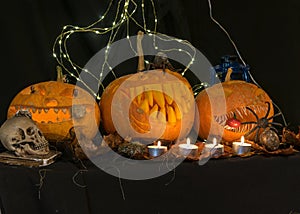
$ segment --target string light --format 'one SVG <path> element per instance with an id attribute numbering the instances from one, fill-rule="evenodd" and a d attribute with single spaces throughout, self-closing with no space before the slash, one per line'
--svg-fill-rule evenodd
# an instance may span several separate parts
<path id="1" fill-rule="evenodd" d="M 116 79 L 116 75 L 108 61 L 110 52 L 110 47 L 113 42 L 115 42 L 121 26 L 126 25 L 126 37 L 132 51 L 137 56 L 136 48 L 131 43 L 130 36 L 130 23 L 134 23 L 137 27 L 142 29 L 145 34 L 152 37 L 153 45 L 154 48 L 159 51 L 166 52 L 177 51 L 186 54 L 190 59 L 190 61 L 181 74 L 184 75 L 194 61 L 196 50 L 188 41 L 179 39 L 157 32 L 158 20 L 154 0 L 149 0 L 154 19 L 147 21 L 145 14 L 145 0 L 142 0 L 139 4 L 132 0 L 118 0 L 115 11 L 115 13 L 110 26 L 99 27 L 98 25 L 102 24 L 102 21 L 106 19 L 107 15 L 112 12 L 114 0 L 110 0 L 106 9 L 99 19 L 89 25 L 84 27 L 69 25 L 64 26 L 61 32 L 57 37 L 53 45 L 53 56 L 66 73 L 67 76 L 70 76 L 80 82 L 95 96 L 97 100 L 101 99 L 97 91 L 95 91 L 80 78 L 80 71 L 83 71 L 97 81 L 98 87 L 104 88 L 102 81 L 104 71 L 108 68 Z M 85 69 L 73 61 L 68 50 L 68 43 L 72 35 L 77 34 L 78 33 L 93 33 L 102 39 L 104 35 L 109 35 L 106 45 L 104 60 L 98 77 L 88 70 Z M 181 46 L 185 46 L 188 50 L 183 50 L 183 47 L 179 48 L 163 49 L 158 45 L 157 41 L 162 41 L 166 42 L 173 41 L 178 42 Z M 136 20 L 134 16 L 139 7 L 142 12 L 142 23 Z M 153 29 L 149 29 L 147 23 L 153 22 Z M 145 60 L 146 65 L 150 63 Z"/>
<path id="2" fill-rule="evenodd" d="M 227 37 L 233 46 L 239 58 L 243 64 L 245 67 L 246 65 L 246 64 L 241 55 L 235 43 L 228 32 L 227 31 L 217 20 L 213 17 L 212 8 L 211 0 L 208 0 L 209 12 L 210 18 L 215 24 L 219 26 L 221 30 L 225 33 Z M 273 105 L 277 108 L 278 112 L 281 114 L 284 125 L 287 126 L 287 123 L 284 115 L 282 111 L 278 105 L 273 101 L 272 100 Z M 253 83 L 257 85 L 258 87 L 262 88 L 256 81 L 252 75 L 250 71 L 249 70 L 249 75 Z M 216 77 L 218 77 L 217 74 Z"/>

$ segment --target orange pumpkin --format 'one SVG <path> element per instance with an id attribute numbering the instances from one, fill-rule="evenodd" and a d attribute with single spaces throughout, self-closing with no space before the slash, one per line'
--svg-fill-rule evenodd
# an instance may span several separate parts
<path id="1" fill-rule="evenodd" d="M 194 99 L 191 87 L 188 81 L 181 75 L 168 69 L 162 70 L 156 69 L 123 76 L 111 82 L 106 88 L 101 96 L 100 105 L 102 123 L 104 128 L 107 133 L 112 133 L 116 132 L 123 137 L 139 138 L 144 140 L 151 139 L 161 139 L 171 141 L 183 138 L 189 133 L 192 128 L 194 119 Z"/>
<path id="2" fill-rule="evenodd" d="M 265 91 L 254 84 L 239 80 L 231 80 L 216 84 L 200 92 L 196 98 L 196 104 L 198 108 L 199 116 L 199 120 L 195 121 L 195 127 L 198 132 L 198 134 L 201 138 L 206 139 L 211 135 L 220 135 L 224 141 L 231 142 L 235 140 L 238 140 L 253 128 L 255 124 L 242 125 L 238 128 L 234 129 L 226 126 L 226 121 L 235 115 L 237 120 L 241 122 L 241 123 L 249 121 L 257 121 L 254 115 L 246 107 L 251 108 L 257 115 L 260 118 L 264 117 L 267 112 L 268 106 L 266 102 L 270 102 L 270 110 L 269 117 L 274 116 L 274 112 L 271 99 Z M 245 138 L 250 140 L 254 140 L 254 133 Z"/>
<path id="3" fill-rule="evenodd" d="M 10 104 L 7 115 L 8 118 L 12 117 L 19 109 L 28 109 L 32 115 L 32 118 L 43 133 L 46 139 L 50 142 L 59 142 L 67 140 L 72 140 L 73 137 L 70 131 L 73 127 L 75 127 L 88 138 L 91 139 L 96 135 L 100 121 L 100 110 L 98 105 L 94 98 L 85 90 L 75 85 L 66 83 L 59 81 L 47 81 L 34 84 L 25 88 L 16 95 Z"/>

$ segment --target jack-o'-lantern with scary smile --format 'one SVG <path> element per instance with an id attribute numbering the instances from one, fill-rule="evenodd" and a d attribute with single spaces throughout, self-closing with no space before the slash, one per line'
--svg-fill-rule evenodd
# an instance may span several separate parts
<path id="1" fill-rule="evenodd" d="M 263 89 L 254 84 L 239 80 L 231 80 L 227 78 L 224 82 L 216 84 L 202 91 L 197 95 L 196 99 L 199 115 L 199 121 L 195 121 L 195 128 L 198 132 L 199 136 L 204 139 L 207 139 L 209 135 L 222 135 L 222 140 L 230 142 L 238 140 L 243 136 L 252 141 L 255 137 L 255 133 L 251 131 L 255 128 L 257 119 L 265 117 L 266 115 L 272 118 L 274 111 L 271 99 Z M 224 104 L 223 109 L 220 107 Z"/>
<path id="2" fill-rule="evenodd" d="M 101 97 L 100 104 L 102 123 L 106 132 L 111 133 L 117 132 L 123 137 L 139 138 L 144 140 L 151 139 L 161 139 L 169 141 L 186 137 L 192 128 L 194 119 L 194 99 L 191 87 L 188 81 L 178 73 L 165 69 L 156 69 L 123 76 L 115 80 L 108 85 Z"/>
<path id="3" fill-rule="evenodd" d="M 195 112 L 194 98 L 191 86 L 187 79 L 175 71 L 173 67 L 169 62 L 165 53 L 159 52 L 155 57 L 151 67 L 145 69 L 144 58 L 142 47 L 143 32 L 139 30 L 137 38 L 137 49 L 139 58 L 138 63 L 138 73 L 125 75 L 114 80 L 107 86 L 101 96 L 100 105 L 102 124 L 105 130 L 108 134 L 117 133 L 124 138 L 139 139 L 146 142 L 153 142 L 153 140 L 162 139 L 170 142 L 179 139 L 185 138 L 193 127 Z"/>
<path id="4" fill-rule="evenodd" d="M 100 110 L 98 105 L 94 98 L 84 89 L 72 84 L 66 83 L 62 81 L 47 81 L 34 84 L 25 88 L 18 93 L 11 102 L 8 111 L 7 117 L 10 118 L 19 110 L 27 110 L 31 113 L 32 118 L 43 133 L 46 139 L 50 142 L 56 142 L 70 140 L 73 138 L 71 131 L 74 127 L 82 133 L 83 133 L 86 138 L 91 139 L 96 135 L 100 121 Z"/>

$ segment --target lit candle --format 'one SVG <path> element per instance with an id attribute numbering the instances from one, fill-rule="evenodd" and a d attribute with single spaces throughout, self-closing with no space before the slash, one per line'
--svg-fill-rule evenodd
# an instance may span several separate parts
<path id="1" fill-rule="evenodd" d="M 243 142 L 245 141 L 244 136 L 241 137 L 241 142 L 233 142 L 232 146 L 233 152 L 234 154 L 241 155 L 247 153 L 251 151 L 251 144 Z"/>
<path id="2" fill-rule="evenodd" d="M 167 146 L 163 146 L 161 145 L 161 141 L 159 141 L 158 140 L 157 145 L 154 145 L 148 146 L 148 151 L 151 157 L 156 157 L 161 155 L 167 151 Z"/>
<path id="3" fill-rule="evenodd" d="M 223 154 L 224 152 L 224 146 L 222 144 L 218 144 L 216 138 L 213 138 L 213 143 L 205 143 L 205 146 L 203 152 L 206 153 L 204 152 L 208 152 L 212 155 L 210 156 L 219 156 Z"/>
<path id="4" fill-rule="evenodd" d="M 188 156 L 190 154 L 195 155 L 198 149 L 198 146 L 190 143 L 190 138 L 187 138 L 186 143 L 180 144 L 179 145 L 179 153 L 184 156 Z"/>

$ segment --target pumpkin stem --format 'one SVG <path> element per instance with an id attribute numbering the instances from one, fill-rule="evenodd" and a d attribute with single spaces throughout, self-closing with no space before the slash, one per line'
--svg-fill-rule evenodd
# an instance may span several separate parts
<path id="1" fill-rule="evenodd" d="M 138 72 L 140 72 L 144 70 L 145 70 L 144 59 L 144 57 L 142 45 L 142 41 L 144 33 L 142 31 L 138 31 L 137 40 L 137 53 L 139 57 L 138 62 Z"/>
<path id="2" fill-rule="evenodd" d="M 63 75 L 61 66 L 56 66 L 57 74 L 57 80 L 58 82 L 62 82 L 65 83 L 66 81 L 66 77 L 67 76 Z"/>
<path id="3" fill-rule="evenodd" d="M 224 82 L 230 81 L 231 77 L 231 75 L 233 71 L 231 67 L 230 66 L 227 70 L 227 74 L 226 74 Z"/>

